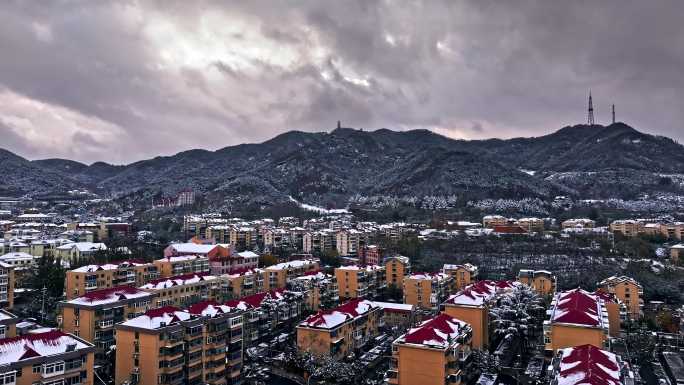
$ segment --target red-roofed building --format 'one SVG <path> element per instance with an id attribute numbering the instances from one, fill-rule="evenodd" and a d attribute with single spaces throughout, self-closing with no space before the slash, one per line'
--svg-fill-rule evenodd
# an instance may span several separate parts
<path id="1" fill-rule="evenodd" d="M 114 325 L 142 314 L 151 308 L 153 299 L 156 295 L 133 287 L 125 286 L 103 289 L 89 292 L 80 297 L 61 302 L 59 306 L 61 310 L 61 327 L 64 331 L 75 334 L 97 346 L 96 359 L 102 359 L 104 351 L 115 344 Z"/>
<path id="2" fill-rule="evenodd" d="M 471 362 L 472 328 L 467 323 L 442 313 L 422 323 L 394 341 L 392 350 L 393 354 L 386 380 L 388 384 L 407 385 L 419 384 L 424 385 L 436 385 L 451 384 L 458 385 L 464 383 L 464 376 Z"/>
<path id="3" fill-rule="evenodd" d="M 600 348 L 608 347 L 609 341 L 610 320 L 603 296 L 590 293 L 579 288 L 573 290 L 557 293 L 552 302 L 549 310 L 550 318 L 544 322 L 544 336 L 547 354 L 549 355 L 561 349 L 586 344 L 590 344 Z"/>
<path id="4" fill-rule="evenodd" d="M 592 345 L 587 344 L 574 347 L 565 348 L 558 351 L 549 368 L 552 383 L 558 385 L 625 385 L 634 383 L 634 375 L 628 363 L 622 360 L 621 357 L 608 351 L 600 349 Z"/>
<path id="5" fill-rule="evenodd" d="M 382 324 L 382 308 L 369 300 L 356 298 L 333 309 L 321 310 L 300 323 L 297 327 L 297 345 L 299 350 L 310 352 L 317 356 L 329 356 L 336 359 L 341 358 L 357 350 L 379 334 L 379 328 Z"/>
<path id="6" fill-rule="evenodd" d="M 471 325 L 473 332 L 473 339 L 472 346 L 476 349 L 482 349 L 488 346 L 489 342 L 489 308 L 499 294 L 505 293 L 513 289 L 514 285 L 519 285 L 519 283 L 511 281 L 502 281 L 482 280 L 470 285 L 464 289 L 452 296 L 443 303 L 443 312 L 451 317 L 462 320 Z"/>
<path id="7" fill-rule="evenodd" d="M 0 379 L 6 385 L 63 384 L 71 384 L 92 385 L 94 381 L 94 356 L 95 346 L 77 336 L 54 330 L 46 332 L 9 338 L 0 339 Z"/>

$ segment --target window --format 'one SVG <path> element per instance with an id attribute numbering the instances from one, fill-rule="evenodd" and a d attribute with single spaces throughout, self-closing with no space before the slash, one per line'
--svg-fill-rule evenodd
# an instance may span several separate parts
<path id="1" fill-rule="evenodd" d="M 0 385 L 10 384 L 14 384 L 16 381 L 16 373 L 15 371 L 11 371 L 3 374 L 0 374 Z"/>
<path id="2" fill-rule="evenodd" d="M 42 372 L 42 368 L 41 364 L 34 364 L 32 368 L 32 372 L 35 373 L 40 373 Z"/>
<path id="3" fill-rule="evenodd" d="M 43 375 L 59 374 L 63 372 L 64 372 L 65 366 L 64 362 L 62 361 L 58 361 L 60 362 L 56 362 L 44 364 L 43 369 Z"/>

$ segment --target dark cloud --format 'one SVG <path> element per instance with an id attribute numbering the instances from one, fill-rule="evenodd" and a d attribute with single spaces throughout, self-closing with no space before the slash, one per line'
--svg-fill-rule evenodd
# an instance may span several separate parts
<path id="1" fill-rule="evenodd" d="M 598 122 L 608 123 L 611 103 L 616 103 L 618 118 L 641 130 L 684 140 L 682 101 L 684 97 L 684 31 L 681 27 L 684 9 L 678 1 L 654 1 L 554 2 L 531 0 L 517 2 L 433 1 L 402 3 L 357 0 L 344 2 L 303 0 L 296 5 L 268 1 L 191 3 L 178 1 L 151 2 L 5 2 L 0 5 L 0 111 L 2 146 L 28 157 L 66 156 L 85 161 L 103 160 L 124 162 L 195 148 L 214 149 L 243 142 L 261 141 L 291 128 L 312 131 L 330 130 L 340 118 L 346 125 L 367 128 L 426 128 L 455 137 L 476 138 L 542 135 L 565 125 L 584 122 L 588 88 L 594 93 Z M 47 140 L 35 140 L 44 131 Z"/>

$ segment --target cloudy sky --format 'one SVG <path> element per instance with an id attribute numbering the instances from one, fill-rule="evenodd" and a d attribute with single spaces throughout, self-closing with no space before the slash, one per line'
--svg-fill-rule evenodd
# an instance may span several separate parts
<path id="1" fill-rule="evenodd" d="M 399 130 L 425 128 L 456 138 L 535 136 L 586 120 L 586 99 L 589 88 L 593 92 L 598 123 L 609 123 L 611 102 L 616 104 L 618 118 L 643 131 L 669 136 L 684 142 L 684 8 L 680 1 L 443 1 L 247 1 L 188 2 L 14 1 L 0 1 L 0 146 L 28 158 L 63 157 L 89 162 L 99 160 L 120 163 L 197 148 L 215 149 L 234 144 L 263 141 L 286 130 L 329 131 L 340 118 L 345 126 L 369 129 L 388 128 Z"/>

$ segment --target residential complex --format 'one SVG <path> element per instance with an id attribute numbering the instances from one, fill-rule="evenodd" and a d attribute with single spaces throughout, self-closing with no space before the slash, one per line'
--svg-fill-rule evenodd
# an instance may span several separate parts
<path id="1" fill-rule="evenodd" d="M 441 385 L 448 384 L 459 385 L 464 383 L 464 376 L 470 365 L 472 334 L 471 328 L 467 323 L 445 314 L 441 314 L 423 322 L 395 340 L 392 346 L 392 356 L 387 374 L 387 380 L 388 384 L 407 385 L 419 384 L 430 385 Z"/>
<path id="2" fill-rule="evenodd" d="M 597 285 L 607 292 L 613 294 L 625 305 L 628 316 L 631 320 L 639 320 L 642 316 L 642 311 L 644 304 L 642 297 L 643 297 L 643 288 L 637 281 L 632 278 L 624 276 L 612 276 L 605 279 Z"/>

